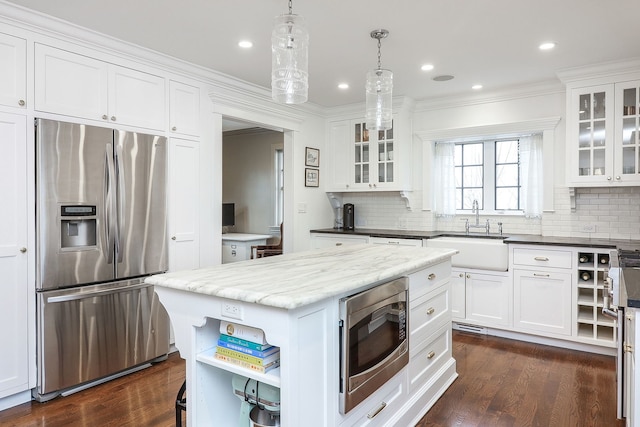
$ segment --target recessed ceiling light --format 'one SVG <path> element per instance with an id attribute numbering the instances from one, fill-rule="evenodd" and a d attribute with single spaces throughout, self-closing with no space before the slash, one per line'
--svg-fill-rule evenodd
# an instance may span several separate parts
<path id="1" fill-rule="evenodd" d="M 451 75 L 438 75 L 440 76 L 433 77 L 433 80 L 439 82 L 451 80 L 455 77 Z"/>
<path id="2" fill-rule="evenodd" d="M 430 71 L 434 69 L 434 66 L 431 64 L 425 64 L 421 66 L 421 70 L 424 71 Z"/>
<path id="3" fill-rule="evenodd" d="M 344 90 L 349 88 L 349 84 L 345 83 L 340 83 L 339 85 L 338 83 L 338 88 Z"/>
<path id="4" fill-rule="evenodd" d="M 484 87 L 480 84 L 476 84 L 472 86 L 472 89 L 477 90 L 479 90 L 483 88 Z"/>
<path id="5" fill-rule="evenodd" d="M 254 44 L 250 41 L 244 40 L 242 42 L 241 40 L 238 44 L 239 47 L 247 49 L 252 47 L 253 45 Z"/>
<path id="6" fill-rule="evenodd" d="M 539 48 L 541 50 L 550 50 L 556 47 L 556 43 L 554 42 L 545 42 L 541 44 L 540 43 Z"/>

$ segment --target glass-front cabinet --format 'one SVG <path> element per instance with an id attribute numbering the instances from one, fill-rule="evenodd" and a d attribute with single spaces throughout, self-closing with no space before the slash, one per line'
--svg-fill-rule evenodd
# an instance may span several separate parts
<path id="1" fill-rule="evenodd" d="M 572 89 L 568 116 L 569 160 L 569 185 L 577 186 L 640 185 L 640 145 L 639 134 L 640 81 L 627 82 Z"/>
<path id="2" fill-rule="evenodd" d="M 325 191 L 343 192 L 348 191 L 389 191 L 410 190 L 411 178 L 411 153 L 410 122 L 402 117 L 394 117 L 392 128 L 384 131 L 374 131 L 367 128 L 364 119 L 340 120 L 329 122 L 328 134 L 329 138 L 328 145 L 329 153 L 326 157 L 325 177 Z"/>
<path id="3" fill-rule="evenodd" d="M 353 165 L 354 163 L 353 183 L 356 188 L 375 189 L 379 187 L 384 188 L 385 184 L 389 185 L 395 183 L 394 174 L 394 137 L 393 126 L 391 129 L 382 131 L 369 131 L 363 121 L 352 122 L 352 128 L 354 156 Z"/>

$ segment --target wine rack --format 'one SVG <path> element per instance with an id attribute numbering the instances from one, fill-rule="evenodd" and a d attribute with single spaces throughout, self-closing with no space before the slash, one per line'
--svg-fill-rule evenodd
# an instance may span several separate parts
<path id="1" fill-rule="evenodd" d="M 614 321 L 602 315 L 603 299 L 602 294 L 609 264 L 609 252 L 604 251 L 578 251 L 576 283 L 577 295 L 577 335 L 582 338 L 596 341 L 600 344 L 615 345 L 616 337 L 616 329 Z"/>

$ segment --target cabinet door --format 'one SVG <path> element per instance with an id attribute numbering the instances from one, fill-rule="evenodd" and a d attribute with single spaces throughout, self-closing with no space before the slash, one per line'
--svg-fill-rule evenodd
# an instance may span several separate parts
<path id="1" fill-rule="evenodd" d="M 35 106 L 36 110 L 97 120 L 108 120 L 108 113 L 107 87 L 108 81 L 108 67 L 106 63 L 90 58 L 47 46 L 35 44 Z"/>
<path id="2" fill-rule="evenodd" d="M 352 121 L 351 125 L 350 144 L 352 152 L 352 171 L 351 184 L 353 189 L 368 189 L 372 188 L 373 182 L 372 174 L 375 163 L 373 163 L 371 148 L 376 143 L 372 139 L 374 133 L 367 130 L 365 121 Z"/>
<path id="3" fill-rule="evenodd" d="M 109 66 L 109 120 L 117 123 L 158 130 L 163 130 L 165 123 L 165 80 L 160 77 L 139 71 L 117 66 Z"/>
<path id="4" fill-rule="evenodd" d="M 171 132 L 193 136 L 199 136 L 200 120 L 200 88 L 173 81 L 170 81 L 169 86 L 170 112 L 170 128 Z"/>
<path id="5" fill-rule="evenodd" d="M 170 238 L 169 247 L 169 267 L 171 271 L 199 268 L 199 213 L 198 204 L 199 182 L 199 143 L 192 141 L 173 138 L 170 140 L 169 163 L 169 234 Z"/>
<path id="6" fill-rule="evenodd" d="M 527 331 L 544 332 L 571 336 L 572 300 L 571 273 L 562 273 L 542 271 L 514 270 L 514 326 L 519 329 Z"/>
<path id="7" fill-rule="evenodd" d="M 0 322 L 3 326 L 0 333 L 0 341 L 3 347 L 0 368 L 0 398 L 29 389 L 28 378 L 28 368 L 29 362 L 28 347 L 29 325 L 33 322 L 29 317 L 28 303 L 27 266 L 26 244 L 27 240 L 27 216 L 26 149 L 26 118 L 22 116 L 0 113 L 0 180 L 0 198 L 3 202 L 3 208 L 0 212 L 0 287 L 2 294 L 0 301 Z"/>
<path id="8" fill-rule="evenodd" d="M 615 89 L 616 117 L 615 115 L 615 175 L 614 180 L 626 183 L 640 183 L 640 81 L 633 81 L 624 83 L 616 84 Z"/>
<path id="9" fill-rule="evenodd" d="M 3 65 L 0 68 L 0 104 L 15 107 L 25 108 L 26 102 L 26 40 L 4 34 L 0 34 L 0 63 Z"/>
<path id="10" fill-rule="evenodd" d="M 466 317 L 466 299 L 465 301 L 466 289 L 465 275 L 464 271 L 453 270 L 451 277 L 451 308 L 452 318 L 455 320 L 464 320 Z"/>
<path id="11" fill-rule="evenodd" d="M 504 276 L 475 273 L 466 273 L 466 296 L 466 318 L 470 320 L 482 325 L 511 326 L 510 308 L 512 304 L 511 282 L 508 276 Z"/>
<path id="12" fill-rule="evenodd" d="M 569 178 L 574 183 L 581 185 L 596 184 L 605 185 L 614 181 L 614 152 L 613 148 L 614 140 L 613 130 L 614 122 L 614 94 L 613 85 L 604 85 L 571 90 L 570 110 L 568 114 L 569 139 L 568 144 L 570 148 L 569 157 L 572 161 Z"/>
<path id="13" fill-rule="evenodd" d="M 329 138 L 328 145 L 330 149 L 325 170 L 327 174 L 325 189 L 327 191 L 346 191 L 350 189 L 352 170 L 352 166 L 350 158 L 351 148 L 350 129 L 350 123 L 347 121 L 334 122 L 329 124 Z"/>

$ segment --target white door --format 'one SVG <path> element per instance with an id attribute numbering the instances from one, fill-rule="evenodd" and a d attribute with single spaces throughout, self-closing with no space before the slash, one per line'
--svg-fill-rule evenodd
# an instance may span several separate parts
<path id="1" fill-rule="evenodd" d="M 482 325 L 511 326 L 510 308 L 512 305 L 510 287 L 510 278 L 506 276 L 483 274 L 468 272 L 466 275 L 466 318 Z"/>
<path id="2" fill-rule="evenodd" d="M 0 209 L 0 298 L 0 340 L 2 347 L 0 370 L 0 398 L 29 389 L 28 376 L 29 357 L 28 352 L 28 326 L 33 320 L 28 317 L 27 251 L 27 220 L 26 145 L 26 120 L 24 116 L 0 113 L 0 189 L 0 198 L 3 202 L 3 209 Z"/>
<path id="3" fill-rule="evenodd" d="M 0 34 L 0 64 L 3 64 L 0 68 L 0 104 L 7 105 L 13 107 L 25 107 L 26 93 L 26 40 L 4 34 Z"/>
<path id="4" fill-rule="evenodd" d="M 198 207 L 199 181 L 199 143 L 195 141 L 174 138 L 170 140 L 169 161 L 169 234 L 170 238 L 169 247 L 169 267 L 170 271 L 194 269 L 199 267 L 199 211 Z"/>

